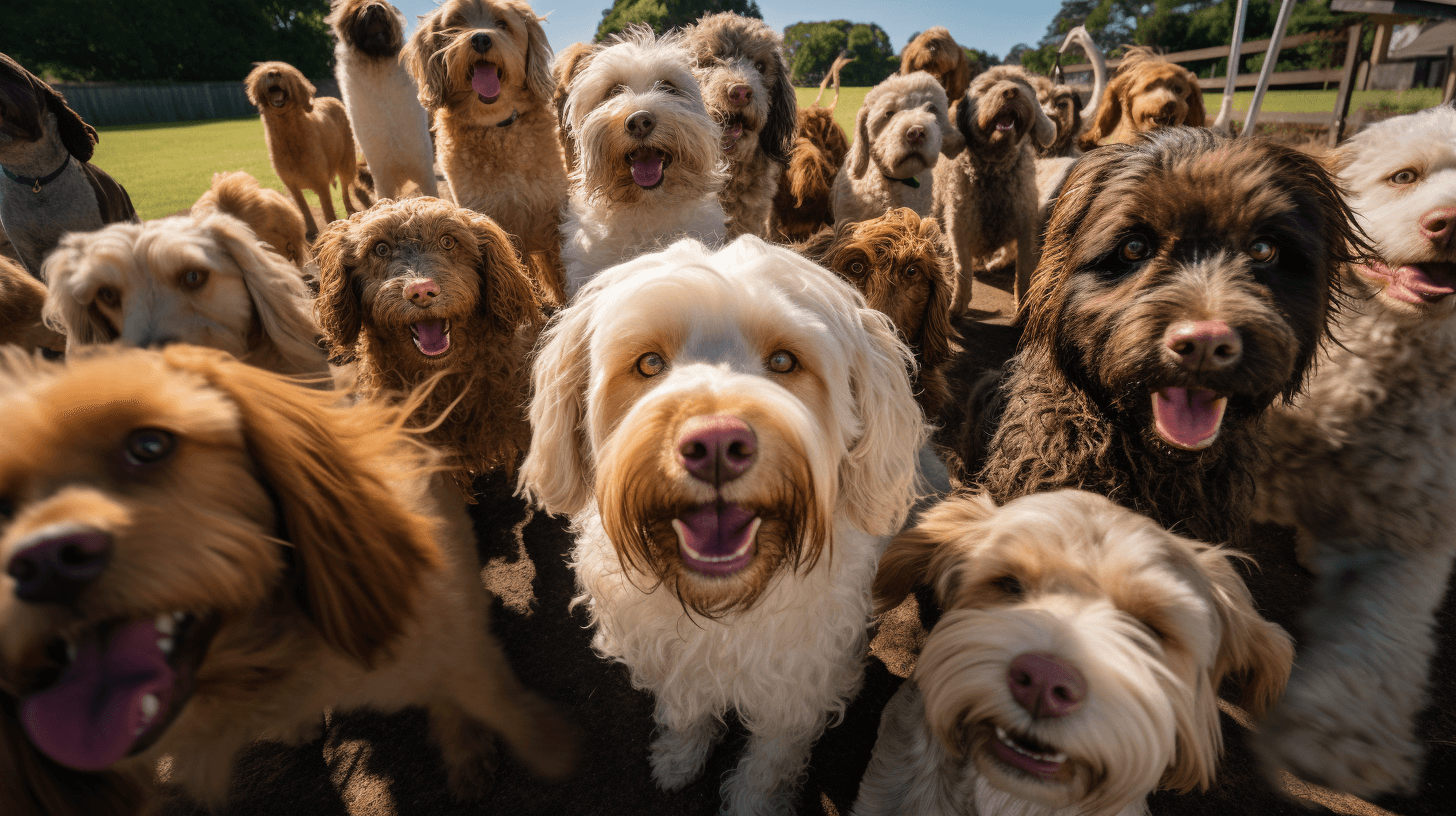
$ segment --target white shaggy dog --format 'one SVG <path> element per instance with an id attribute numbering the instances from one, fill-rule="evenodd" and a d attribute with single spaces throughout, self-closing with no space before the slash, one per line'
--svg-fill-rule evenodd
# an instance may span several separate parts
<path id="1" fill-rule="evenodd" d="M 667 245 L 679 237 L 693 237 L 713 247 L 723 244 L 727 218 L 717 196 L 728 176 L 720 146 L 721 130 L 706 110 L 693 69 L 693 57 L 680 33 L 657 37 L 649 29 L 636 27 L 593 53 L 589 62 L 572 78 L 564 110 L 565 121 L 580 154 L 573 172 L 567 214 L 561 228 L 568 297 L 601 270 Z"/>
<path id="2" fill-rule="evenodd" d="M 606 271 L 581 291 L 548 331 L 533 370 L 532 447 L 521 469 L 521 490 L 554 513 L 570 513 L 577 538 L 572 559 L 581 593 L 596 628 L 595 651 L 630 668 L 633 685 L 655 694 L 658 734 L 650 749 L 654 780 L 665 790 L 678 790 L 699 776 L 731 708 L 750 732 L 747 750 L 722 786 L 723 812 L 739 814 L 789 813 L 813 743 L 830 720 L 840 716 L 861 683 L 871 606 L 870 585 L 887 536 L 900 527 L 912 502 L 916 451 L 924 438 L 923 421 L 907 380 L 912 358 L 888 320 L 838 277 L 790 252 L 746 235 L 716 253 L 692 239 Z"/>
<path id="3" fill-rule="evenodd" d="M 338 41 L 334 51 L 336 62 L 335 73 L 355 137 L 372 173 L 376 198 L 397 199 L 406 181 L 415 183 L 425 196 L 438 197 L 428 117 L 418 99 L 419 87 L 398 58 L 404 44 L 405 16 L 386 0 L 334 0 L 329 20 Z"/>
<path id="4" fill-rule="evenodd" d="M 832 186 L 832 211 L 836 222 L 855 222 L 874 219 L 897 207 L 908 207 L 923 218 L 933 214 L 933 170 L 941 154 L 953 159 L 964 149 L 964 141 L 948 117 L 949 106 L 943 86 L 928 72 L 919 71 L 906 75 L 894 75 L 870 90 L 856 117 L 854 141 Z"/>
<path id="5" fill-rule="evenodd" d="M 1279 696 L 1289 674 L 1294 646 L 1286 631 L 1259 616 L 1227 550 L 1182 538 L 1095 493 L 1064 489 L 1019 498 L 998 509 L 987 495 L 960 494 L 928 511 L 917 526 L 893 540 L 874 581 L 877 610 L 896 607 L 918 582 L 932 585 L 945 615 L 930 633 L 912 677 L 901 686 L 883 713 L 877 742 L 852 813 L 858 816 L 1003 816 L 1129 816 L 1146 813 L 1144 798 L 1158 786 L 1188 791 L 1211 783 L 1222 747 L 1217 692 L 1226 675 L 1245 674 L 1244 704 L 1256 717 Z"/>
<path id="6" fill-rule="evenodd" d="M 1416 783 L 1423 749 L 1415 733 L 1415 719 L 1426 703 L 1427 676 L 1435 647 L 1434 614 L 1446 590 L 1456 552 L 1456 232 L 1456 109 L 1441 107 L 1375 124 L 1340 147 L 1333 160 L 1361 225 L 1373 243 L 1379 260 L 1347 271 L 1350 312 L 1335 325 L 1308 388 L 1293 405 L 1273 408 L 1270 429 L 1277 442 L 1270 468 L 1258 485 L 1262 516 L 1297 528 L 1302 561 L 1319 575 L 1318 600 L 1306 617 L 1308 637 L 1286 695 L 1261 731 L 1262 752 L 1272 767 L 1364 797 Z"/>

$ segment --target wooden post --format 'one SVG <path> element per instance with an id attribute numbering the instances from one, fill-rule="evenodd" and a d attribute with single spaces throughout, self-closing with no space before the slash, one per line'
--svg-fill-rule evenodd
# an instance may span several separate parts
<path id="1" fill-rule="evenodd" d="M 1255 90 L 1247 112 L 1245 123 L 1240 135 L 1244 137 L 1251 137 L 1256 131 L 1256 123 L 1263 99 L 1277 64 L 1285 31 L 1294 5 L 1294 0 L 1282 0 L 1280 8 Z"/>
<path id="2" fill-rule="evenodd" d="M 1360 51 L 1364 26 L 1357 24 L 1349 27 L 1347 51 L 1337 98 L 1330 125 L 1329 147 L 1335 147 L 1340 142 L 1348 116 L 1349 108 L 1355 85 L 1356 69 L 1360 62 Z"/>
<path id="3" fill-rule="evenodd" d="M 1456 94 L 1456 46 L 1448 46 L 1446 54 L 1446 74 L 1442 99 L 1442 104 L 1453 104 L 1453 94 Z"/>

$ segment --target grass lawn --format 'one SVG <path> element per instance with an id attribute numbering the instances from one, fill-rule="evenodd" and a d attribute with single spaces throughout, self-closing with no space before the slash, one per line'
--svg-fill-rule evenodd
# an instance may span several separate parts
<path id="1" fill-rule="evenodd" d="M 1376 106 L 1384 101 L 1403 113 L 1413 112 L 1439 104 L 1441 100 L 1441 88 L 1416 88 L 1405 91 L 1356 91 L 1351 99 L 1350 113 L 1353 114 L 1365 106 Z M 1333 88 L 1328 90 L 1267 90 L 1262 107 L 1263 110 L 1286 112 L 1332 112 L 1337 99 L 1338 90 Z M 1233 106 L 1236 111 L 1246 111 L 1253 97 L 1253 91 L 1235 91 Z M 1221 104 L 1222 93 L 1204 93 L 1205 106 L 1210 116 L 1216 115 Z"/>
<path id="2" fill-rule="evenodd" d="M 835 108 L 835 120 L 844 130 L 847 137 L 852 141 L 853 137 L 855 116 L 870 88 L 866 87 L 842 87 L 840 91 L 839 101 Z M 800 107 L 810 106 L 819 92 L 817 86 L 808 88 L 797 88 L 797 102 Z M 827 88 L 821 100 L 822 106 L 828 106 L 834 99 L 832 88 Z"/>

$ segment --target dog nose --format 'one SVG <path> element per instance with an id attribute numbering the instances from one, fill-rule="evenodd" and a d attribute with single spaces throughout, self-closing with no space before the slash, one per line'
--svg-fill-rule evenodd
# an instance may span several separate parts
<path id="1" fill-rule="evenodd" d="M 1014 100 L 1017 96 L 1017 92 L 1015 88 L 1008 88 L 1003 91 L 1003 100 L 1008 101 Z"/>
<path id="2" fill-rule="evenodd" d="M 918 125 L 910 128 L 906 131 L 905 138 L 906 142 L 911 145 L 918 145 L 925 141 L 926 135 L 924 127 Z"/>
<path id="3" fill-rule="evenodd" d="M 756 458 L 756 437 L 751 427 L 741 419 L 727 415 L 712 415 L 690 419 L 684 426 L 678 441 L 679 462 L 694 478 L 718 486 L 738 478 L 751 468 Z"/>
<path id="4" fill-rule="evenodd" d="M 1223 321 L 1186 321 L 1175 324 L 1169 328 L 1165 336 L 1165 344 L 1182 366 L 1192 371 L 1225 369 L 1237 363 L 1242 354 L 1242 343 L 1239 334 Z"/>
<path id="5" fill-rule="evenodd" d="M 109 533 L 88 529 L 42 538 L 19 549 L 9 560 L 6 571 L 16 582 L 15 595 L 23 601 L 64 603 L 73 600 L 80 590 L 100 576 L 110 559 L 113 541 Z"/>
<path id="6" fill-rule="evenodd" d="M 729 91 L 728 98 L 730 104 L 736 107 L 744 107 L 748 105 L 752 96 L 752 88 L 745 84 L 738 84 L 731 87 Z"/>
<path id="7" fill-rule="evenodd" d="M 649 111 L 639 110 L 626 119 L 626 129 L 629 135 L 639 139 L 643 139 L 650 135 L 655 126 L 655 119 Z"/>
<path id="8" fill-rule="evenodd" d="M 1456 233 L 1456 206 L 1429 211 L 1420 218 L 1419 225 L 1422 235 L 1438 246 L 1451 245 L 1453 233 Z"/>
<path id="9" fill-rule="evenodd" d="M 471 38 L 471 44 L 473 49 L 477 52 L 483 54 L 489 51 L 492 45 L 491 37 L 488 33 L 482 32 L 477 32 Z"/>
<path id="10" fill-rule="evenodd" d="M 405 294 L 412 303 L 422 306 L 429 305 L 439 294 L 439 286 L 431 279 L 424 279 L 408 285 L 405 289 Z"/>
<path id="11" fill-rule="evenodd" d="M 1035 718 L 1052 718 L 1066 716 L 1078 710 L 1087 694 L 1087 684 L 1084 676 L 1076 666 L 1052 653 L 1032 652 L 1019 655 L 1011 661 L 1007 675 L 1007 683 L 1013 697 L 1019 705 Z"/>

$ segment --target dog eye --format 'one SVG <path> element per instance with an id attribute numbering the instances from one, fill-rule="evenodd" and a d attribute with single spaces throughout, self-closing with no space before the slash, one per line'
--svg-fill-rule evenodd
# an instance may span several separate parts
<path id="1" fill-rule="evenodd" d="M 14 513 L 14 506 L 10 499 L 0 498 L 0 519 L 9 519 L 13 517 Z"/>
<path id="2" fill-rule="evenodd" d="M 920 274 L 918 267 L 910 266 L 905 269 L 903 274 L 907 278 L 913 279 Z"/>
<path id="3" fill-rule="evenodd" d="M 120 293 L 115 289 L 111 287 L 101 287 L 96 294 L 96 299 L 103 305 L 113 308 L 119 306 L 121 299 Z"/>
<path id="4" fill-rule="evenodd" d="M 1126 239 L 1122 244 L 1119 250 L 1119 255 L 1123 260 L 1131 262 L 1139 261 L 1145 258 L 1150 254 L 1151 248 L 1145 237 L 1141 235 L 1133 235 Z"/>
<path id="5" fill-rule="evenodd" d="M 766 71 L 766 63 L 763 61 L 757 61 L 755 64 L 755 69 L 761 74 Z"/>
<path id="6" fill-rule="evenodd" d="M 674 94 L 678 93 L 679 89 L 669 81 L 659 81 L 656 86 L 661 90 L 667 93 Z"/>
<path id="7" fill-rule="evenodd" d="M 125 456 L 132 465 L 142 465 L 157 462 L 170 454 L 175 446 L 175 437 L 165 430 L 145 428 L 134 431 L 126 439 Z"/>
<path id="8" fill-rule="evenodd" d="M 495 21 L 498 28 L 506 30 L 509 30 L 509 26 L 507 22 L 503 19 L 499 19 Z"/>
<path id="9" fill-rule="evenodd" d="M 455 240 L 452 236 L 446 235 L 441 238 L 440 244 L 443 249 L 450 250 L 454 248 L 456 244 Z"/>
<path id="10" fill-rule="evenodd" d="M 866 270 L 865 264 L 859 261 L 855 261 L 850 264 L 849 268 L 851 273 L 855 276 L 863 276 Z"/>
<path id="11" fill-rule="evenodd" d="M 994 587 L 1009 596 L 1018 597 L 1024 594 L 1024 588 L 1019 579 L 1014 576 L 1007 575 L 995 579 L 991 582 Z"/>
<path id="12" fill-rule="evenodd" d="M 627 86 L 619 84 L 615 86 L 608 92 L 607 97 L 611 98 L 619 95 L 627 90 Z"/>
<path id="13" fill-rule="evenodd" d="M 769 356 L 767 363 L 769 368 L 774 372 L 783 374 L 792 372 L 797 368 L 798 362 L 796 357 L 790 352 L 786 350 L 778 350 Z"/>
<path id="14" fill-rule="evenodd" d="M 1251 257 L 1256 261 L 1260 263 L 1268 263 L 1273 261 L 1278 255 L 1278 249 L 1270 239 L 1262 237 L 1256 239 L 1250 244 L 1248 252 Z"/>
<path id="15" fill-rule="evenodd" d="M 649 352 L 641 356 L 638 360 L 636 364 L 637 371 L 642 375 L 649 378 L 655 376 L 665 369 L 667 363 L 662 356 L 656 353 Z"/>
<path id="16" fill-rule="evenodd" d="M 390 249 L 387 243 L 382 241 L 375 244 L 373 251 L 376 256 L 383 257 L 388 256 Z"/>
<path id="17" fill-rule="evenodd" d="M 1416 171 L 1409 169 L 1405 169 L 1395 174 L 1389 178 L 1389 182 L 1399 185 L 1408 185 L 1414 183 L 1418 177 Z"/>
<path id="18" fill-rule="evenodd" d="M 179 283 L 183 289 L 196 290 L 203 286 L 208 281 L 208 271 L 204 269 L 187 269 L 179 277 Z"/>

